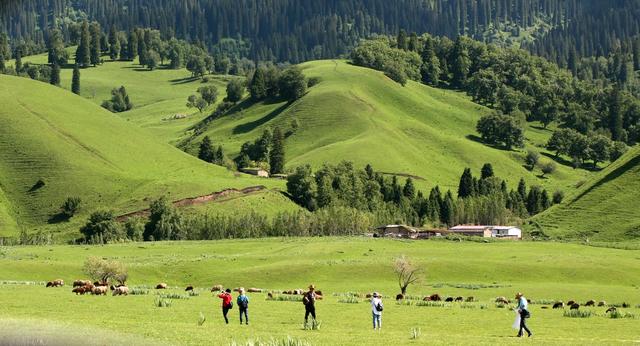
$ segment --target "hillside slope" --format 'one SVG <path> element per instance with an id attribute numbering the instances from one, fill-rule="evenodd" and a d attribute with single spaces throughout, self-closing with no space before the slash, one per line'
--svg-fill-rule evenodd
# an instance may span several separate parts
<path id="1" fill-rule="evenodd" d="M 171 200 L 202 195 L 232 187 L 239 188 L 257 185 L 282 188 L 284 183 L 234 174 L 221 167 L 205 163 L 165 143 L 87 100 L 62 89 L 24 78 L 0 75 L 0 120 L 3 124 L 0 128 L 0 189 L 6 198 L 0 192 L 0 223 L 10 225 L 13 218 L 21 227 L 32 229 L 47 225 L 64 229 L 77 226 L 80 218 L 74 217 L 71 223 L 58 221 L 56 214 L 61 203 L 69 196 L 78 196 L 84 201 L 83 215 L 98 207 L 109 207 L 121 212 L 147 207 L 150 199 L 166 194 Z M 15 228 L 10 226 L 0 231 L 1 237 Z"/>
<path id="2" fill-rule="evenodd" d="M 350 160 L 362 168 L 369 162 L 378 171 L 409 174 L 425 178 L 416 182 L 423 188 L 439 184 L 454 189 L 464 168 L 471 167 L 477 173 L 484 162 L 492 163 L 497 175 L 507 178 L 513 188 L 521 176 L 530 184 L 543 185 L 552 188 L 567 188 L 591 173 L 562 166 L 548 179 L 538 178 L 539 170 L 531 172 L 523 167 L 523 153 L 492 148 L 478 142 L 475 129 L 476 121 L 490 110 L 472 102 L 466 95 L 452 91 L 432 88 L 412 81 L 403 87 L 392 81 L 380 72 L 351 65 L 346 62 L 325 60 L 305 63 L 300 65 L 307 77 L 317 77 L 320 81 L 302 98 L 290 105 L 284 102 L 254 104 L 247 100 L 230 114 L 205 124 L 203 133 L 183 145 L 194 154 L 204 135 L 210 136 L 214 143 L 223 145 L 226 153 L 236 156 L 243 142 L 256 140 L 265 129 L 278 126 L 285 130 L 290 129 L 293 119 L 297 119 L 300 126 L 296 132 L 286 139 L 286 161 L 287 168 L 309 163 L 317 167 L 326 162 L 336 163 L 341 160 Z M 526 134 L 529 146 L 545 144 L 551 132 L 530 127 Z"/>
<path id="3" fill-rule="evenodd" d="M 636 147 L 632 149 L 624 156 L 601 172 L 593 179 L 586 183 L 573 195 L 564 202 L 539 215 L 533 220 L 539 223 L 548 235 L 565 238 L 587 238 L 595 240 L 603 240 L 640 238 L 640 209 L 638 201 L 640 197 L 640 148 Z"/>

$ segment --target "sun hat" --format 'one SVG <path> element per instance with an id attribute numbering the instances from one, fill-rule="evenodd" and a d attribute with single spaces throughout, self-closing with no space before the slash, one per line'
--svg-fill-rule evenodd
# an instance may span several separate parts
<path id="1" fill-rule="evenodd" d="M 312 284 L 307 288 L 311 289 L 315 289 L 315 286 Z"/>
<path id="2" fill-rule="evenodd" d="M 373 297 L 379 297 L 379 296 L 378 292 L 373 292 Z"/>

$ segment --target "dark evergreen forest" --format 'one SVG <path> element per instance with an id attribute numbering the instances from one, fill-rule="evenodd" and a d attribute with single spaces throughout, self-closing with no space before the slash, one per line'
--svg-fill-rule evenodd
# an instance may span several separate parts
<path id="1" fill-rule="evenodd" d="M 640 0 L 339 0 L 74 0 L 5 0 L 0 3 L 0 31 L 7 32 L 14 42 L 21 40 L 32 41 L 35 46 L 45 47 L 47 29 L 53 26 L 61 29 L 66 40 L 71 41 L 73 24 L 83 19 L 99 22 L 102 27 L 128 31 L 136 27 L 158 29 L 165 38 L 174 37 L 193 42 L 199 41 L 210 50 L 219 44 L 241 47 L 247 58 L 262 61 L 270 60 L 296 62 L 345 55 L 361 39 L 376 34 L 395 34 L 401 29 L 412 32 L 455 38 L 459 35 L 467 35 L 477 40 L 505 45 L 520 45 L 563 66 L 567 66 L 574 57 L 607 56 L 615 50 L 630 52 L 639 44 L 634 39 L 640 31 Z"/>

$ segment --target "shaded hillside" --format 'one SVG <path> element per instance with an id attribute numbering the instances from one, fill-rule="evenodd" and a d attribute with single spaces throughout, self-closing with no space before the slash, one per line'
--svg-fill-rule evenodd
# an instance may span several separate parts
<path id="1" fill-rule="evenodd" d="M 596 177 L 586 183 L 573 195 L 561 204 L 534 218 L 548 235 L 556 237 L 601 240 L 640 238 L 640 209 L 638 201 L 640 197 L 640 148 L 633 148 L 626 155 L 604 170 Z"/>
<path id="2" fill-rule="evenodd" d="M 82 214 L 86 215 L 97 207 L 114 208 L 118 213 L 147 207 L 150 199 L 165 195 L 172 200 L 202 195 L 225 189 L 261 185 L 269 187 L 283 187 L 283 182 L 251 178 L 243 175 L 235 175 L 224 168 L 205 163 L 157 139 L 91 102 L 62 89 L 28 79 L 0 75 L 0 119 L 3 125 L 0 130 L 0 225 L 11 225 L 14 219 L 21 227 L 36 228 L 75 229 L 85 218 L 75 217 L 68 223 L 56 215 L 61 204 L 68 196 L 79 196 L 83 202 Z M 3 236 L 12 231 L 10 226 L 2 229 Z"/>

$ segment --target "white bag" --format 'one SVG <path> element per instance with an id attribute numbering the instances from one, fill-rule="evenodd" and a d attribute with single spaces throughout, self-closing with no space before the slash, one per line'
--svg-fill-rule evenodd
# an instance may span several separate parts
<path id="1" fill-rule="evenodd" d="M 520 328 L 520 321 L 521 317 L 519 312 L 516 310 L 514 310 L 516 314 L 516 317 L 512 326 L 513 329 L 519 330 Z"/>

